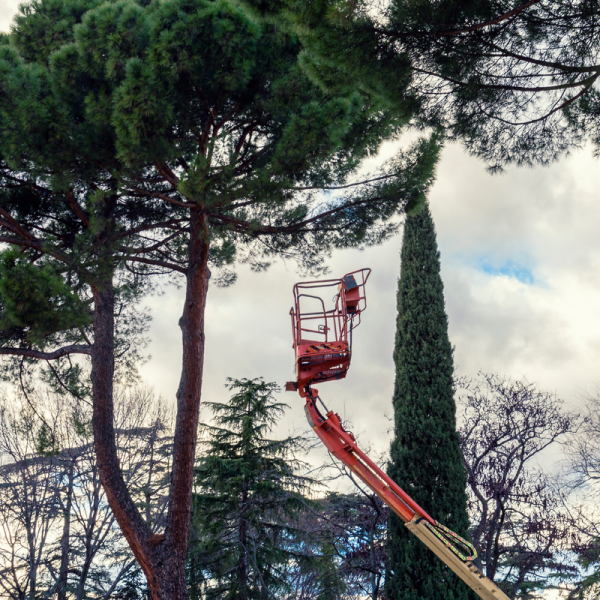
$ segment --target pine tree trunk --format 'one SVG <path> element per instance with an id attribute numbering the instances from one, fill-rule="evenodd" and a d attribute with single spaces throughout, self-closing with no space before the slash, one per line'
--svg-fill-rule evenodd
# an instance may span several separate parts
<path id="1" fill-rule="evenodd" d="M 113 419 L 114 335 L 114 292 L 111 273 L 104 275 L 101 281 L 93 284 L 94 306 L 94 342 L 92 354 L 93 419 L 94 445 L 99 475 L 110 506 L 122 532 L 149 582 L 155 579 L 155 557 L 146 540 L 152 535 L 132 501 L 123 478 L 118 459 Z"/>
<path id="2" fill-rule="evenodd" d="M 186 560 L 190 533 L 192 492 L 201 394 L 204 354 L 204 318 L 210 273 L 208 266 L 209 235 L 205 216 L 198 207 L 191 210 L 189 261 L 184 309 L 179 324 L 182 331 L 183 353 L 182 373 L 177 394 L 177 415 L 173 446 L 173 468 L 169 493 L 168 518 L 164 542 L 158 546 L 162 560 L 158 568 L 159 587 L 155 589 L 150 587 L 152 600 L 183 600 L 188 598 L 186 576 Z"/>

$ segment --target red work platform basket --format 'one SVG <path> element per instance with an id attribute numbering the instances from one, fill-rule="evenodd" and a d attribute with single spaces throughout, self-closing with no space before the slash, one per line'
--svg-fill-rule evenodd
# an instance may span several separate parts
<path id="1" fill-rule="evenodd" d="M 360 324 L 361 314 L 366 308 L 365 285 L 372 269 L 365 268 L 346 274 L 342 278 L 298 283 L 293 287 L 294 305 L 290 312 L 292 324 L 296 365 L 296 381 L 286 383 L 286 391 L 299 391 L 304 398 L 308 393 L 307 385 L 344 378 L 350 365 L 352 345 L 352 331 Z M 323 296 L 327 297 L 328 292 L 333 293 L 328 308 Z"/>

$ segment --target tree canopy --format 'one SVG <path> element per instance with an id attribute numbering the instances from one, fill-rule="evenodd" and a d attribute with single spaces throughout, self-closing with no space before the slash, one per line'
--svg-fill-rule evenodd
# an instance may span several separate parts
<path id="1" fill-rule="evenodd" d="M 546 164 L 588 139 L 598 145 L 598 31 L 599 5 L 596 0 L 530 0 L 525 2 L 473 0 L 467 2 L 418 0 L 393 0 L 383 4 L 373 0 L 342 2 L 327 0 L 307 4 L 299 0 L 248 1 L 300 34 L 308 50 L 305 59 L 322 80 L 353 82 L 382 100 L 410 113 L 420 125 L 443 127 L 449 137 L 462 141 L 472 153 L 482 157 L 494 171 L 511 162 L 522 164 Z"/>
<path id="2" fill-rule="evenodd" d="M 17 358 L 17 368 L 31 360 L 56 361 L 52 373 L 67 386 L 72 385 L 72 354 L 91 356 L 94 439 L 100 476 L 114 514 L 147 578 L 152 598 L 180 598 L 185 596 L 185 565 L 204 351 L 204 313 L 211 270 L 214 282 L 232 283 L 234 261 L 244 261 L 260 271 L 277 255 L 294 259 L 305 269 L 319 271 L 324 257 L 334 248 L 375 244 L 397 231 L 397 215 L 423 201 L 437 157 L 439 141 L 435 135 L 400 153 L 380 170 L 360 178 L 357 169 L 387 139 L 398 135 L 409 118 L 405 111 L 388 109 L 358 86 L 318 86 L 303 60 L 300 38 L 260 18 L 251 11 L 229 0 L 106 1 L 38 0 L 22 6 L 12 31 L 0 45 L 0 241 L 15 248 L 2 258 L 2 268 L 27 284 L 23 298 L 9 282 L 0 291 L 3 354 Z M 182 314 L 183 360 L 173 452 L 174 459 L 165 530 L 157 538 L 134 505 L 120 472 L 112 423 L 115 358 L 129 353 L 134 361 L 145 319 L 135 311 L 135 300 L 148 290 L 150 275 L 185 276 L 186 298 Z"/>

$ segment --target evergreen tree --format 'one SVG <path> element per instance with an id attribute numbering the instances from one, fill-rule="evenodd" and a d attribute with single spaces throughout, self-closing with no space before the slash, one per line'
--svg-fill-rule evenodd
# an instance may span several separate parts
<path id="1" fill-rule="evenodd" d="M 496 170 L 511 162 L 519 164 L 547 164 L 572 147 L 580 147 L 586 138 L 598 146 L 599 93 L 597 87 L 600 72 L 598 62 L 600 7 L 599 0 L 572 1 L 554 0 L 515 1 L 511 0 L 390 0 L 384 3 L 374 0 L 356 0 L 341 2 L 336 0 L 245 0 L 263 12 L 277 16 L 281 22 L 300 34 L 308 50 L 303 60 L 311 68 L 313 76 L 329 87 L 352 83 L 402 110 L 409 110 L 423 124 L 445 127 L 448 135 L 464 142 L 471 153 L 482 157 Z"/>
<path id="2" fill-rule="evenodd" d="M 215 425 L 203 425 L 208 436 L 206 454 L 199 460 L 196 470 L 196 491 L 193 502 L 194 538 L 189 559 L 193 597 L 200 597 L 197 589 L 200 582 L 207 582 L 206 598 L 235 599 L 269 598 L 278 592 L 286 590 L 290 582 L 285 577 L 287 563 L 297 561 L 301 553 L 301 530 L 294 525 L 295 517 L 305 506 L 302 493 L 310 484 L 310 480 L 297 474 L 301 465 L 295 454 L 302 446 L 302 438 L 271 439 L 269 435 L 286 406 L 272 398 L 278 386 L 259 379 L 229 380 L 228 388 L 235 392 L 228 403 L 207 403 L 214 413 Z"/>
<path id="3" fill-rule="evenodd" d="M 406 218 L 401 257 L 401 276 L 399 281 L 397 329 L 394 356 L 396 367 L 396 377 L 393 401 L 395 424 L 395 435 L 391 449 L 391 459 L 388 474 L 434 518 L 466 538 L 468 527 L 466 481 L 456 424 L 453 384 L 453 362 L 440 273 L 440 263 L 434 226 L 429 208 L 426 204 L 422 210 Z M 392 514 L 389 527 L 389 560 L 386 581 L 386 596 L 391 600 L 464 600 L 470 596 L 468 589 L 426 546 L 410 533 L 399 518 Z"/>
<path id="4" fill-rule="evenodd" d="M 209 282 L 232 283 L 231 267 L 237 259 L 263 270 L 277 255 L 295 259 L 307 270 L 318 271 L 330 249 L 379 243 L 398 229 L 394 217 L 423 199 L 439 149 L 435 136 L 400 154 L 380 171 L 358 182 L 357 167 L 389 137 L 398 135 L 410 115 L 387 111 L 357 85 L 328 90 L 317 86 L 301 64 L 302 46 L 297 37 L 262 19 L 235 0 L 107 0 L 36 0 L 21 7 L 10 35 L 0 34 L 0 240 L 17 248 L 0 262 L 0 353 L 9 357 L 19 377 L 22 365 L 54 363 L 58 381 L 73 385 L 71 355 L 90 357 L 94 438 L 100 477 L 115 516 L 148 581 L 153 600 L 182 600 L 187 597 L 185 571 L 205 347 L 204 321 Z M 164 533 L 154 534 L 133 500 L 120 468 L 114 426 L 113 386 L 116 356 L 139 347 L 128 333 L 143 332 L 143 322 L 134 320 L 133 300 L 150 287 L 149 276 L 168 273 L 185 280 L 186 299 L 180 321 L 183 357 L 174 436 L 171 481 Z M 24 291 L 20 298 L 16 282 L 21 281 Z"/>

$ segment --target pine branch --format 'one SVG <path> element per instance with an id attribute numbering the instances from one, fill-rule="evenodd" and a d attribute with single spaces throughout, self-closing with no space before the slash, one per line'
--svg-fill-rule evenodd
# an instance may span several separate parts
<path id="1" fill-rule="evenodd" d="M 419 32 L 408 32 L 404 33 L 396 32 L 389 32 L 385 30 L 374 30 L 378 33 L 388 35 L 391 39 L 396 40 L 404 38 L 446 37 L 472 33 L 490 26 L 495 25 L 507 20 L 513 19 L 528 8 L 542 1 L 540 0 L 530 0 L 530 1 L 498 16 L 491 20 L 464 28 L 447 31 Z"/>
<path id="2" fill-rule="evenodd" d="M 166 269 L 182 273 L 182 274 L 187 275 L 187 270 L 185 268 L 170 262 L 143 258 L 139 257 L 135 257 L 128 256 L 124 259 L 131 262 L 137 262 L 162 267 Z"/>
<path id="3" fill-rule="evenodd" d="M 22 356 L 32 358 L 47 360 L 55 360 L 64 356 L 72 354 L 82 354 L 91 355 L 93 347 L 85 345 L 73 345 L 65 346 L 52 352 L 45 352 L 36 350 L 32 348 L 0 348 L 0 355 L 5 355 Z"/>

